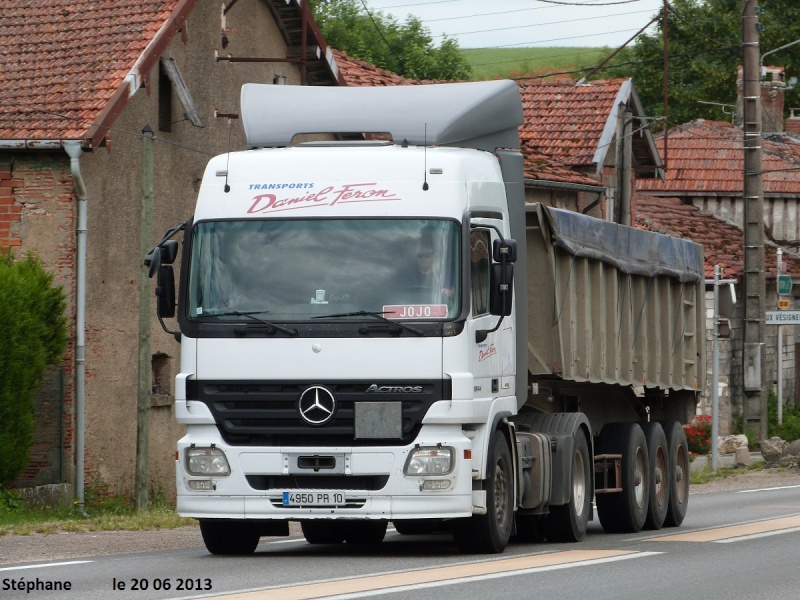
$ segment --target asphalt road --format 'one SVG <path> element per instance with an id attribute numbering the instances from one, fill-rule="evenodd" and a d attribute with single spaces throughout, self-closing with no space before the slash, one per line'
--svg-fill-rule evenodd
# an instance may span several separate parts
<path id="1" fill-rule="evenodd" d="M 253 557 L 215 557 L 199 547 L 11 564 L 0 566 L 0 598 L 73 598 L 90 599 L 123 598 L 152 599 L 215 597 L 242 600 L 333 597 L 340 598 L 430 598 L 435 600 L 473 598 L 618 598 L 622 599 L 697 598 L 792 598 L 800 587 L 800 571 L 796 565 L 796 549 L 800 541 L 800 484 L 772 480 L 764 489 L 734 490 L 692 494 L 686 520 L 682 527 L 635 534 L 605 534 L 597 523 L 592 523 L 586 540 L 578 544 L 513 544 L 500 556 L 465 556 L 458 553 L 448 536 L 401 536 L 391 531 L 382 545 L 370 546 L 310 546 L 302 538 L 264 539 Z M 25 591 L 29 585 L 62 589 Z"/>

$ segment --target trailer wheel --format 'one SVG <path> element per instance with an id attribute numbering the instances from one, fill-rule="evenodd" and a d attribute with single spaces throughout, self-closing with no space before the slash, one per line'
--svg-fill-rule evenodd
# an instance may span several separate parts
<path id="1" fill-rule="evenodd" d="M 665 521 L 670 497 L 671 483 L 669 476 L 669 453 L 667 439 L 661 424 L 657 422 L 641 423 L 646 438 L 650 464 L 650 497 L 647 517 L 645 522 L 644 529 L 655 530 L 661 529 Z"/>
<path id="2" fill-rule="evenodd" d="M 592 476 L 590 456 L 586 437 L 581 429 L 577 429 L 573 434 L 573 454 L 571 468 L 571 488 L 570 499 L 567 504 L 550 507 L 550 513 L 545 519 L 544 524 L 546 537 L 551 541 L 558 542 L 577 542 L 583 540 L 587 529 L 591 510 L 592 488 Z"/>
<path id="3" fill-rule="evenodd" d="M 487 511 L 485 515 L 477 515 L 464 519 L 458 519 L 453 522 L 453 532 L 456 543 L 461 551 L 467 553 L 501 553 L 509 542 L 513 521 L 513 487 L 514 475 L 509 447 L 503 434 L 497 430 L 494 435 L 490 448 L 486 485 Z"/>
<path id="4" fill-rule="evenodd" d="M 345 528 L 344 539 L 349 544 L 377 544 L 382 542 L 385 536 L 387 525 L 387 521 L 357 521 L 349 522 Z"/>
<path id="5" fill-rule="evenodd" d="M 618 423 L 606 425 L 601 432 L 598 454 L 605 454 L 609 453 L 622 455 L 621 480 L 618 485 L 623 491 L 597 495 L 596 500 L 599 519 L 604 529 L 609 532 L 635 533 L 641 530 L 646 520 L 649 501 L 649 458 L 646 439 L 641 427 L 635 423 Z"/>
<path id="6" fill-rule="evenodd" d="M 670 488 L 669 501 L 664 526 L 669 527 L 676 527 L 681 525 L 685 517 L 688 507 L 690 480 L 688 445 L 686 440 L 685 433 L 680 423 L 676 421 L 661 422 L 666 435 L 668 452 L 668 475 L 670 482 Z"/>
<path id="7" fill-rule="evenodd" d="M 345 538 L 345 528 L 339 521 L 317 520 L 301 520 L 301 530 L 307 542 L 311 544 L 339 544 L 343 542 Z"/>
<path id="8" fill-rule="evenodd" d="M 239 555 L 252 554 L 258 545 L 260 537 L 258 530 L 251 525 L 244 521 L 226 520 L 200 520 L 200 530 L 205 545 L 210 554 L 221 555 Z"/>

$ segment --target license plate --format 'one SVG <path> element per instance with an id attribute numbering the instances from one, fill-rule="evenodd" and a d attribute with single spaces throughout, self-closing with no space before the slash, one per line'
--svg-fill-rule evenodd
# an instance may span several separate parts
<path id="1" fill-rule="evenodd" d="M 340 506 L 346 504 L 344 492 L 291 492 L 285 491 L 282 495 L 282 500 L 283 506 L 292 507 L 319 507 Z"/>

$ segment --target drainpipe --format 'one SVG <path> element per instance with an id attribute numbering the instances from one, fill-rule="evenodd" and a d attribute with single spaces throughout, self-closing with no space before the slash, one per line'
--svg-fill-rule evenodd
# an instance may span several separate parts
<path id="1" fill-rule="evenodd" d="M 85 428 L 84 416 L 85 400 L 85 325 L 86 303 L 86 244 L 87 222 L 87 192 L 80 170 L 81 143 L 77 141 L 65 141 L 63 146 L 70 158 L 71 169 L 77 201 L 78 215 L 77 238 L 77 254 L 76 277 L 77 281 L 76 300 L 76 458 L 75 488 L 76 498 L 79 510 L 85 514 L 84 466 Z"/>

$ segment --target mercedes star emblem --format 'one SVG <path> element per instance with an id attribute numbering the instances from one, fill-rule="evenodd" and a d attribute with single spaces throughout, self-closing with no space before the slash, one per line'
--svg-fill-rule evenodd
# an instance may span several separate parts
<path id="1" fill-rule="evenodd" d="M 323 386 L 316 385 L 307 388 L 300 396 L 298 403 L 298 408 L 300 416 L 307 422 L 312 425 L 321 425 L 331 420 L 334 415 L 336 405 L 336 401 L 332 392 Z"/>

